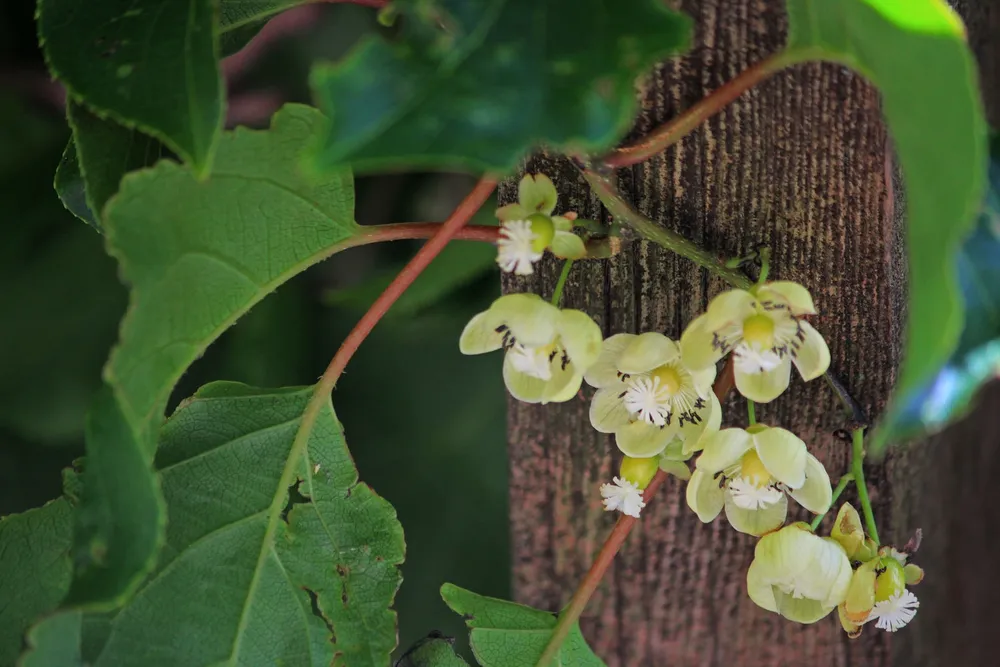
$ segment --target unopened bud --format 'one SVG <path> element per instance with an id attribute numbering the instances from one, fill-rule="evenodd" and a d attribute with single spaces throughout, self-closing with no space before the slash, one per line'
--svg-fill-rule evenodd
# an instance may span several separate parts
<path id="1" fill-rule="evenodd" d="M 625 456 L 622 461 L 620 469 L 620 477 L 637 485 L 639 489 L 645 489 L 655 475 L 659 467 L 659 457 L 639 458 L 634 458 L 629 456 Z"/>

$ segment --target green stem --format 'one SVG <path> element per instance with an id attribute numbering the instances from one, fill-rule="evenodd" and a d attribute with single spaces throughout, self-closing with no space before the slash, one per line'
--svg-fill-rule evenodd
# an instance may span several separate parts
<path id="1" fill-rule="evenodd" d="M 837 486 L 833 491 L 830 506 L 832 508 L 846 487 L 854 478 L 853 473 L 848 473 L 842 476 Z M 810 526 L 813 531 L 815 532 L 829 511 L 829 508 L 827 511 L 815 517 Z"/>
<path id="2" fill-rule="evenodd" d="M 692 261 L 740 289 L 748 289 L 753 286 L 753 282 L 740 272 L 726 267 L 725 262 L 682 236 L 658 225 L 637 211 L 624 200 L 609 176 L 588 167 L 580 167 L 583 175 L 606 208 L 620 223 L 632 229 L 640 236 Z"/>
<path id="3" fill-rule="evenodd" d="M 573 264 L 573 259 L 567 259 L 564 263 L 556 285 L 553 292 L 551 300 L 552 305 L 558 307 L 560 303 L 563 291 L 571 268 Z"/>
<path id="4" fill-rule="evenodd" d="M 761 268 L 757 283 L 759 285 L 763 285 L 766 281 L 769 274 L 770 266 L 770 254 L 771 256 L 770 248 L 762 248 L 759 256 L 761 264 Z"/>
<path id="5" fill-rule="evenodd" d="M 865 456 L 864 443 L 864 428 L 856 428 L 852 434 L 852 472 L 857 489 L 859 499 L 863 512 L 869 537 L 879 546 L 880 541 L 863 471 L 863 461 Z"/>
<path id="6" fill-rule="evenodd" d="M 754 401 L 748 399 L 747 402 L 748 417 L 750 426 L 757 424 L 756 416 L 755 411 L 755 405 Z"/>

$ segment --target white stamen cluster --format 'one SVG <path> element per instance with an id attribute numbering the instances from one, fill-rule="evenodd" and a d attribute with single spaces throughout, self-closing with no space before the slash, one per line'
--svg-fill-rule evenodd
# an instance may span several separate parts
<path id="1" fill-rule="evenodd" d="M 876 627 L 889 632 L 895 632 L 908 624 L 915 616 L 919 607 L 919 601 L 915 595 L 908 590 L 903 590 L 887 600 L 876 603 L 869 616 L 868 621 L 876 620 Z"/>
<path id="2" fill-rule="evenodd" d="M 603 504 L 606 511 L 613 511 L 618 510 L 627 515 L 638 518 L 641 511 L 645 506 L 641 491 L 635 483 L 614 476 L 612 484 L 606 483 L 602 485 L 600 490 L 603 498 Z"/>
<path id="3" fill-rule="evenodd" d="M 746 510 L 762 510 L 780 501 L 783 493 L 773 485 L 758 487 L 754 481 L 744 477 L 735 477 L 729 484 L 728 489 L 734 503 L 739 507 Z"/>
<path id="4" fill-rule="evenodd" d="M 525 346 L 519 343 L 515 343 L 509 352 L 510 361 L 516 370 L 536 378 L 547 381 L 552 377 L 550 358 L 544 349 Z"/>
<path id="5" fill-rule="evenodd" d="M 543 252 L 536 251 L 533 245 L 538 236 L 532 230 L 531 222 L 524 220 L 515 220 L 502 223 L 499 231 L 497 263 L 504 272 L 512 272 L 517 275 L 533 275 L 533 264 L 542 258 Z"/>
<path id="6" fill-rule="evenodd" d="M 627 410 L 641 420 L 656 426 L 664 426 L 672 411 L 671 395 L 667 388 L 661 386 L 659 378 L 642 377 L 631 380 L 624 397 L 624 404 Z"/>

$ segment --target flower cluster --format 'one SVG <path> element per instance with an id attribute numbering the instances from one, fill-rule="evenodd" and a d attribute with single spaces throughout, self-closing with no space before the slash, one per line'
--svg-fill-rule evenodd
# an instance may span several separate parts
<path id="1" fill-rule="evenodd" d="M 788 388 L 793 364 L 805 382 L 821 377 L 830 365 L 830 351 L 822 336 L 805 318 L 817 312 L 810 292 L 798 283 L 777 280 L 725 292 L 712 299 L 705 312 L 689 323 L 678 342 L 659 332 L 619 333 L 604 339 L 599 326 L 582 311 L 563 309 L 532 294 L 506 294 L 467 323 L 459 344 L 465 355 L 504 349 L 503 379 L 514 398 L 531 403 L 563 402 L 577 396 L 583 381 L 595 389 L 588 416 L 595 430 L 612 435 L 623 457 L 618 476 L 599 489 L 605 509 L 638 518 L 646 504 L 643 493 L 659 470 L 686 481 L 686 503 L 702 522 L 711 522 L 723 511 L 734 530 L 760 538 L 746 579 L 749 596 L 760 607 L 801 623 L 815 623 L 837 608 L 844 630 L 854 638 L 866 622 L 893 633 L 914 617 L 919 603 L 906 586 L 918 583 L 924 573 L 906 561 L 909 554 L 879 546 L 865 534 L 856 511 L 847 503 L 841 509 L 830 536 L 821 538 L 807 523 L 786 524 L 789 498 L 816 515 L 826 514 L 834 499 L 828 472 L 802 439 L 782 427 L 751 422 L 747 428 L 722 428 L 722 406 L 713 388 L 720 360 L 730 354 L 736 389 L 752 403 L 772 402 Z M 501 225 L 497 262 L 504 271 L 529 275 L 546 249 L 561 257 L 580 258 L 586 253 L 582 239 L 572 232 L 575 213 L 555 217 L 556 191 L 548 177 L 529 174 L 519 184 L 519 202 L 498 209 Z M 692 472 L 688 461 L 697 454 Z"/>

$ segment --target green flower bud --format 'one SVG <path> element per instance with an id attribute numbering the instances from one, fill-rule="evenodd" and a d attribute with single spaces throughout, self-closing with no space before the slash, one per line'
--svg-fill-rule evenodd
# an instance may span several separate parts
<path id="1" fill-rule="evenodd" d="M 839 542 L 844 548 L 849 558 L 854 559 L 857 552 L 864 542 L 865 538 L 860 516 L 855 508 L 849 503 L 844 503 L 838 513 L 831 532 L 831 537 Z"/>
<path id="2" fill-rule="evenodd" d="M 526 218 L 531 225 L 531 230 L 535 237 L 532 241 L 532 249 L 536 252 L 542 252 L 549 246 L 553 239 L 555 232 L 555 227 L 551 218 L 547 215 L 540 213 L 533 213 Z"/>
<path id="3" fill-rule="evenodd" d="M 875 602 L 883 602 L 904 591 L 906 587 L 906 578 L 903 566 L 893 558 L 889 557 L 881 559 L 881 564 L 884 569 L 877 577 L 875 588 Z"/>
<path id="4" fill-rule="evenodd" d="M 641 458 L 634 458 L 629 456 L 625 456 L 622 461 L 620 469 L 620 477 L 633 483 L 638 485 L 639 489 L 645 489 L 655 475 L 659 467 L 659 457 Z"/>
<path id="5" fill-rule="evenodd" d="M 904 569 L 905 580 L 907 585 L 915 585 L 920 583 L 924 577 L 924 571 L 918 566 L 912 563 L 904 566 L 903 571 Z"/>

